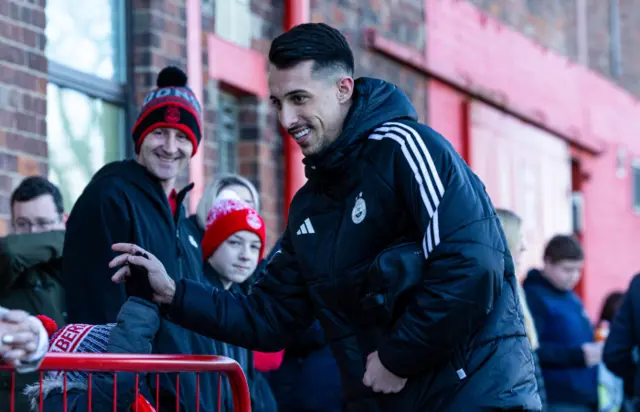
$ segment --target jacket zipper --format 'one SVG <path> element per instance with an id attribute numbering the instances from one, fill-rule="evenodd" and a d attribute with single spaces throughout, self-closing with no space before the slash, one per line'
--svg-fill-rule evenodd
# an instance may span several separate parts
<path id="1" fill-rule="evenodd" d="M 346 200 L 342 205 L 341 209 L 341 213 L 338 227 L 333 238 L 333 241 L 330 249 L 329 272 L 328 277 L 333 287 L 337 287 L 338 283 L 337 278 L 334 272 L 335 258 L 337 240 L 338 240 L 344 218 L 344 214 L 346 209 Z M 338 293 L 338 302 L 341 307 L 342 305 L 342 295 Z"/>

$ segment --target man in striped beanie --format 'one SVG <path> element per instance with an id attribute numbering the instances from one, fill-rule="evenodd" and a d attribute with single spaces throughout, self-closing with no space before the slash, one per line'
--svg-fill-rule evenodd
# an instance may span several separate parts
<path id="1" fill-rule="evenodd" d="M 126 288 L 110 281 L 116 271 L 108 266 L 115 254 L 111 249 L 114 242 L 137 242 L 156 253 L 177 279 L 187 278 L 199 282 L 205 281 L 202 270 L 202 250 L 195 231 L 182 204 L 194 184 L 182 188 L 176 187 L 176 179 L 180 172 L 187 168 L 191 157 L 197 152 L 202 135 L 201 106 L 188 86 L 186 73 L 175 67 L 165 67 L 158 75 L 155 88 L 149 92 L 141 105 L 139 114 L 131 133 L 135 149 L 135 159 L 113 162 L 106 165 L 95 174 L 75 204 L 67 222 L 62 261 L 68 317 L 68 322 L 78 324 L 106 324 L 115 322 L 118 312 L 129 295 L 152 299 L 147 278 L 134 276 Z M 161 321 L 153 349 L 154 354 L 189 353 L 199 355 L 215 353 L 215 342 L 199 334 L 184 330 L 171 322 Z M 173 400 L 179 390 L 194 394 L 197 386 L 217 388 L 217 378 L 212 374 L 204 374 L 197 383 L 195 375 L 189 375 L 177 386 L 174 377 L 168 374 L 160 374 L 158 385 Z M 217 400 L 216 389 L 200 394 L 200 410 L 214 410 Z M 186 410 L 196 410 L 196 404 L 193 398 L 182 399 Z M 156 382 L 151 382 L 154 391 Z"/>

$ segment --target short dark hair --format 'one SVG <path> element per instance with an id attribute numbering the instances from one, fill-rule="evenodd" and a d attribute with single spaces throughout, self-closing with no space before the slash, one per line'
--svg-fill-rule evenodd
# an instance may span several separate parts
<path id="1" fill-rule="evenodd" d="M 553 265 L 563 260 L 578 261 L 584 260 L 584 256 L 582 248 L 576 237 L 572 235 L 556 235 L 546 245 L 544 252 L 544 261 L 550 261 Z"/>
<path id="2" fill-rule="evenodd" d="M 51 195 L 53 199 L 57 212 L 60 214 L 64 214 L 64 206 L 62 196 L 58 187 L 45 178 L 40 176 L 30 176 L 23 179 L 16 189 L 13 192 L 11 196 L 10 203 L 12 211 L 15 202 L 26 202 L 43 195 Z"/>
<path id="3" fill-rule="evenodd" d="M 304 23 L 296 26 L 275 38 L 272 42 L 269 52 L 269 61 L 279 69 L 286 69 L 292 67 L 301 62 L 310 60 L 314 61 L 314 71 L 325 69 L 341 69 L 353 76 L 355 66 L 353 53 L 346 39 L 340 31 L 324 23 Z"/>

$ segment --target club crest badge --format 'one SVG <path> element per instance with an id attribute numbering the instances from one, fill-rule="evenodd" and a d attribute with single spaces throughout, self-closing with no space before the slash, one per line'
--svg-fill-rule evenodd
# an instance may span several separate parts
<path id="1" fill-rule="evenodd" d="M 249 212 L 246 217 L 247 224 L 252 228 L 256 230 L 259 230 L 262 226 L 262 224 L 258 216 L 255 212 Z"/>
<path id="2" fill-rule="evenodd" d="M 367 211 L 366 203 L 362 197 L 362 193 L 360 193 L 356 198 L 355 204 L 352 210 L 352 220 L 355 224 L 359 224 L 365 219 Z"/>
<path id="3" fill-rule="evenodd" d="M 168 107 L 167 106 L 165 113 L 165 121 L 169 123 L 178 123 L 180 122 L 181 114 L 179 108 L 176 106 L 172 105 Z"/>

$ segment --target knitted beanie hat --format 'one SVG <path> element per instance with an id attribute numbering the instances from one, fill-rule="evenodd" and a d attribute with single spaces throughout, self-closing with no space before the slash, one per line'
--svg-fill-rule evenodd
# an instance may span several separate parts
<path id="1" fill-rule="evenodd" d="M 227 198 L 216 200 L 209 213 L 207 219 L 207 228 L 202 241 L 203 257 L 206 261 L 228 237 L 239 231 L 249 231 L 258 235 L 261 241 L 261 246 L 259 256 L 260 261 L 264 253 L 266 233 L 264 222 L 261 216 L 247 203 L 239 199 Z"/>
<path id="2" fill-rule="evenodd" d="M 70 324 L 61 328 L 51 336 L 49 344 L 49 352 L 68 353 L 106 353 L 110 332 L 116 323 L 102 325 Z M 48 371 L 42 382 L 42 391 L 45 399 L 52 390 L 63 390 L 64 384 L 61 377 L 62 371 Z M 88 386 L 87 383 L 88 373 L 81 371 L 66 371 L 67 381 L 66 386 L 67 390 L 77 389 L 86 390 Z M 40 383 L 26 386 L 23 393 L 29 397 L 32 411 L 39 410 L 37 405 L 40 394 Z M 137 410 L 141 412 L 155 412 L 155 408 L 139 393 L 130 410 Z"/>
<path id="3" fill-rule="evenodd" d="M 49 352 L 66 353 L 105 353 L 107 350 L 107 345 L 111 329 L 115 326 L 115 323 L 100 325 L 76 324 L 67 325 L 58 330 L 50 339 L 49 346 Z M 73 381 L 86 380 L 88 373 L 80 371 L 71 371 L 66 373 L 68 381 Z M 51 371 L 49 374 L 59 375 L 61 371 Z"/>
<path id="4" fill-rule="evenodd" d="M 187 85 L 187 75 L 177 67 L 168 66 L 159 73 L 157 80 L 157 88 L 148 93 L 142 105 L 139 115 L 133 128 L 132 136 L 134 141 L 136 153 L 138 153 L 145 137 L 155 129 L 160 127 L 177 129 L 184 132 L 193 145 L 192 155 L 196 154 L 201 138 L 201 108 L 194 93 Z"/>

